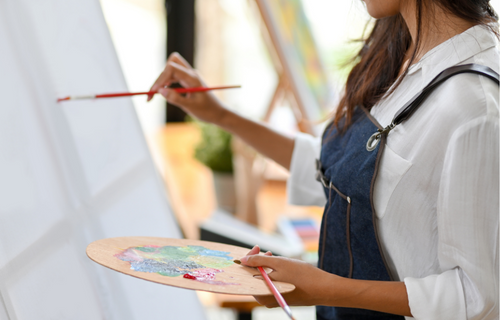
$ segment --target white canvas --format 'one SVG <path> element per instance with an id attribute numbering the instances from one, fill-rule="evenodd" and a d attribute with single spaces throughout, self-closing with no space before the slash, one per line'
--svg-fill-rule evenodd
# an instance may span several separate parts
<path id="1" fill-rule="evenodd" d="M 92 262 L 85 256 L 85 248 L 91 241 L 116 236 L 156 236 L 177 238 L 181 236 L 161 182 L 154 168 L 130 99 L 109 99 L 56 103 L 57 98 L 69 95 L 92 94 L 127 90 L 113 46 L 97 0 L 6 0 L 0 2 L 0 297 L 0 320 L 49 319 L 204 319 L 203 309 L 195 292 L 154 284 L 116 273 Z"/>

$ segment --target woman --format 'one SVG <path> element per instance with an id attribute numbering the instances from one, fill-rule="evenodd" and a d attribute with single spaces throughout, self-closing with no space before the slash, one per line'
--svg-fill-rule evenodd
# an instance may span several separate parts
<path id="1" fill-rule="evenodd" d="M 164 87 L 176 81 L 189 88 L 204 85 L 199 75 L 177 54 L 171 55 L 165 69 L 151 89 L 159 91 L 167 100 L 202 120 L 214 123 L 240 137 L 260 152 L 290 170 L 291 175 L 288 184 L 289 197 L 293 203 L 305 205 L 326 205 L 321 231 L 319 268 L 295 260 L 259 254 L 257 246 L 241 262 L 249 266 L 267 266 L 274 270 L 270 275 L 273 280 L 293 283 L 297 289 L 284 296 L 290 305 L 317 305 L 317 319 L 401 319 L 405 316 L 417 319 L 498 319 L 498 290 L 499 134 L 498 85 L 485 76 L 474 74 L 456 75 L 439 85 L 410 117 L 367 145 L 368 137 L 379 128 L 387 127 L 399 110 L 439 74 L 449 67 L 474 63 L 499 71 L 499 53 L 497 48 L 496 15 L 486 0 L 365 0 L 368 11 L 377 21 L 358 56 L 359 61 L 349 75 L 344 96 L 322 141 L 303 134 L 291 139 L 229 111 L 212 94 L 202 93 L 182 96 Z M 269 307 L 278 306 L 273 296 L 256 297 L 260 303 Z M 323 186 L 315 181 L 314 160 L 319 157 L 318 175 Z"/>

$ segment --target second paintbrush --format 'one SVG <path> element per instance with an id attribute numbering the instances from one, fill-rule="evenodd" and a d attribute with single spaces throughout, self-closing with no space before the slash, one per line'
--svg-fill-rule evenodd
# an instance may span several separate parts
<path id="1" fill-rule="evenodd" d="M 291 320 L 296 320 L 293 316 L 290 308 L 281 294 L 273 283 L 269 276 L 261 266 L 257 267 L 263 278 L 267 284 L 270 290 L 273 294 L 275 298 L 280 306 Z M 237 264 L 241 264 L 241 260 L 236 259 L 232 261 Z"/>
<path id="2" fill-rule="evenodd" d="M 94 95 L 72 96 L 57 99 L 57 102 L 72 100 L 93 99 L 106 98 L 123 97 L 141 95 L 154 95 L 158 93 L 157 91 L 150 91 L 146 92 L 138 92 L 132 93 L 128 92 L 118 93 L 110 93 Z M 203 92 L 207 91 L 228 89 L 241 88 L 240 84 L 233 86 L 206 87 L 181 88 L 171 88 L 178 93 L 184 94 L 187 93 Z"/>

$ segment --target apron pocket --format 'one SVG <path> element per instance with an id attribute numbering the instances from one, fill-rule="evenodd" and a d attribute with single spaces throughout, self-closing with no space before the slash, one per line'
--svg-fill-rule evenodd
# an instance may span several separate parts
<path id="1" fill-rule="evenodd" d="M 379 169 L 375 183 L 373 193 L 373 204 L 377 218 L 380 219 L 384 216 L 390 199 L 394 191 L 401 179 L 406 173 L 412 165 L 412 163 L 399 156 L 386 144 L 382 156 L 380 160 Z"/>

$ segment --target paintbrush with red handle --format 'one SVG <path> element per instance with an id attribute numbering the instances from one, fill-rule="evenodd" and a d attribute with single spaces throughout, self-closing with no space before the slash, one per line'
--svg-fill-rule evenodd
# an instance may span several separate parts
<path id="1" fill-rule="evenodd" d="M 147 92 L 139 92 L 131 93 L 127 92 L 121 93 L 111 93 L 94 95 L 72 96 L 57 99 L 57 102 L 72 100 L 91 99 L 108 98 L 123 97 L 141 95 L 147 95 L 151 96 L 157 94 L 157 91 L 149 91 Z M 178 93 L 184 94 L 188 93 L 201 92 L 216 90 L 239 88 L 242 86 L 237 85 L 233 86 L 206 87 L 181 88 L 170 88 Z"/>

